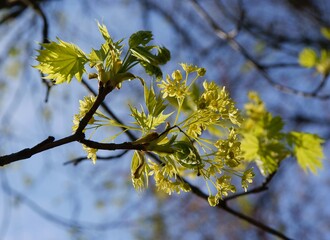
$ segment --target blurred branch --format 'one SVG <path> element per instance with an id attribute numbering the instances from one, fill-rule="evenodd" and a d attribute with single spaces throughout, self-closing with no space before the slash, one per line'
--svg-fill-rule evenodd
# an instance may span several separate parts
<path id="1" fill-rule="evenodd" d="M 5 239 L 5 237 L 9 228 L 11 219 L 12 217 L 12 206 L 9 198 L 4 194 L 3 195 L 3 200 L 2 205 L 3 205 L 1 222 L 0 227 L 0 239 Z M 6 180 L 8 179 L 4 179 L 5 177 L 3 173 L 0 173 L 1 185 L 3 190 L 6 186 Z M 7 188 L 7 193 L 10 194 L 12 193 L 9 188 L 8 190 Z"/>
<path id="2" fill-rule="evenodd" d="M 318 93 L 312 92 L 306 92 L 295 89 L 278 83 L 273 80 L 270 76 L 265 68 L 263 68 L 263 65 L 257 62 L 240 43 L 238 43 L 235 39 L 236 36 L 232 36 L 232 34 L 226 32 L 222 27 L 217 24 L 204 8 L 199 4 L 197 0 L 190 0 L 190 1 L 198 14 L 211 26 L 216 36 L 222 40 L 226 41 L 231 47 L 242 55 L 246 60 L 250 62 L 259 73 L 266 79 L 269 84 L 280 91 L 305 97 L 312 97 L 321 99 L 326 100 L 330 98 L 330 95 L 318 95 Z"/>
<path id="3" fill-rule="evenodd" d="M 25 11 L 26 7 L 21 7 L 17 9 L 14 9 L 9 13 L 3 16 L 1 20 L 0 21 L 0 25 L 10 21 L 18 17 L 19 16 Z"/>
<path id="4" fill-rule="evenodd" d="M 103 231 L 120 227 L 126 227 L 134 224 L 138 221 L 135 219 L 131 220 L 127 220 L 127 215 L 124 219 L 121 214 L 118 220 L 112 220 L 107 222 L 103 221 L 99 223 L 80 221 L 70 219 L 62 217 L 50 212 L 49 209 L 44 208 L 34 201 L 27 197 L 27 196 L 11 187 L 9 183 L 8 178 L 3 170 L 0 175 L 2 184 L 1 184 L 3 192 L 12 198 L 19 201 L 19 202 L 24 204 L 34 212 L 43 218 L 49 221 L 65 227 L 80 229 L 89 230 L 96 230 Z M 132 204 L 132 208 L 136 208 L 136 203 Z M 147 219 L 152 219 L 152 215 L 145 218 Z M 127 214 L 132 213 L 132 209 L 131 211 L 127 211 Z"/>
<path id="5" fill-rule="evenodd" d="M 164 17 L 173 27 L 179 34 L 185 44 L 191 46 L 193 45 L 189 32 L 190 31 L 186 31 L 185 28 L 181 27 L 175 19 L 175 15 L 171 14 L 172 13 L 166 10 L 165 10 L 153 1 L 148 0 L 144 0 L 141 4 L 143 4 L 146 9 L 150 9 L 154 11 Z"/>
<path id="6" fill-rule="evenodd" d="M 118 159 L 125 155 L 127 152 L 128 154 L 128 150 L 126 150 L 121 153 L 116 155 L 106 156 L 97 156 L 97 160 L 100 161 L 98 160 L 103 160 L 107 161 L 109 160 Z M 82 161 L 89 160 L 86 156 L 84 157 L 80 157 L 73 159 L 69 161 L 64 162 L 63 165 L 67 165 L 72 164 L 75 166 L 82 162 Z"/>
<path id="7" fill-rule="evenodd" d="M 42 9 L 36 1 L 26 0 L 20 0 L 25 3 L 29 6 L 33 8 L 36 13 L 40 16 L 43 22 L 43 27 L 42 34 L 43 38 L 42 43 L 49 43 L 48 37 L 49 35 L 49 24 L 46 15 Z M 46 86 L 46 91 L 45 102 L 48 102 L 49 96 L 51 89 L 54 85 L 54 84 L 51 80 L 43 78 L 46 76 L 41 72 L 40 73 L 43 84 Z M 44 47 L 40 46 L 40 50 Z"/>
<path id="8" fill-rule="evenodd" d="M 275 175 L 277 173 L 275 172 L 266 177 L 265 181 L 259 186 L 249 190 L 249 191 L 237 194 L 227 197 L 222 201 L 226 202 L 235 199 L 239 198 L 240 197 L 248 195 L 262 192 L 268 190 L 268 186 Z"/>
<path id="9" fill-rule="evenodd" d="M 291 239 L 282 233 L 262 223 L 233 209 L 227 205 L 226 201 L 222 201 L 215 207 L 217 207 L 237 217 L 242 220 L 243 220 L 268 233 L 276 236 L 282 239 Z M 203 192 L 197 187 L 193 185 L 185 180 L 186 183 L 190 186 L 193 193 L 203 199 L 207 201 L 208 201 L 208 195 Z"/>
<path id="10" fill-rule="evenodd" d="M 311 92 L 315 94 L 316 94 L 323 89 L 328 79 L 329 75 L 328 74 L 323 76 L 321 81 L 319 85 L 316 87 L 314 91 Z"/>

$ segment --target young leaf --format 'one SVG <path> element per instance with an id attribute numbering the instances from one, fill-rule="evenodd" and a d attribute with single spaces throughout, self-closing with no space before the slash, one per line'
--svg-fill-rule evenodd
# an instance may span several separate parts
<path id="1" fill-rule="evenodd" d="M 36 59 L 39 63 L 35 68 L 39 69 L 43 73 L 49 75 L 45 78 L 55 80 L 55 83 L 59 84 L 65 82 L 70 82 L 74 76 L 81 82 L 82 76 L 85 71 L 84 65 L 87 63 L 88 59 L 85 54 L 80 48 L 73 44 L 58 39 L 58 44 L 57 42 L 53 42 L 41 44 L 44 49 L 38 51 L 39 53 Z"/>
<path id="2" fill-rule="evenodd" d="M 159 78 L 163 75 L 159 67 L 159 65 L 163 65 L 164 64 L 170 60 L 170 54 L 169 50 L 164 47 L 152 46 L 137 46 L 135 47 L 130 49 L 130 51 L 132 55 L 144 68 L 148 74 L 152 76 L 153 75 Z M 153 49 L 157 49 L 157 54 L 150 53 Z"/>
<path id="3" fill-rule="evenodd" d="M 163 112 L 160 112 L 157 116 L 153 116 L 144 112 L 143 108 L 141 108 L 141 112 L 138 111 L 137 108 L 130 106 L 131 113 L 131 117 L 132 115 L 136 121 L 135 124 L 142 128 L 145 132 L 150 132 L 148 131 L 156 129 L 156 127 L 165 122 L 165 120 L 173 113 L 167 114 L 163 114 Z"/>
<path id="4" fill-rule="evenodd" d="M 102 46 L 100 50 L 98 50 L 92 49 L 91 53 L 88 55 L 90 63 L 90 67 L 93 67 L 98 64 L 102 64 L 104 60 L 106 57 L 106 53 L 103 47 Z"/>
<path id="5" fill-rule="evenodd" d="M 259 149 L 259 141 L 255 134 L 251 133 L 245 133 L 244 132 L 243 137 L 241 144 L 241 147 L 242 151 L 244 154 L 244 158 L 249 161 L 251 161 L 255 160 L 259 158 L 259 153 L 258 155 Z"/>
<path id="6" fill-rule="evenodd" d="M 107 40 L 111 39 L 110 35 L 105 25 L 104 24 L 100 24 L 98 21 L 97 25 L 98 23 L 98 27 L 100 32 L 105 40 Z"/>
<path id="7" fill-rule="evenodd" d="M 166 107 L 166 106 L 164 103 L 164 99 L 159 95 L 156 96 L 156 95 L 153 88 L 151 87 L 149 90 L 145 83 L 144 88 L 144 97 L 147 108 L 150 115 L 155 116 L 159 115 Z"/>
<path id="8" fill-rule="evenodd" d="M 288 137 L 289 144 L 293 147 L 293 153 L 297 158 L 298 164 L 306 171 L 308 168 L 311 172 L 315 174 L 318 168 L 322 168 L 322 160 L 324 157 L 321 144 L 325 141 L 316 135 L 307 133 L 297 132 L 291 132 Z"/>
<path id="9" fill-rule="evenodd" d="M 153 36 L 151 32 L 152 31 L 138 31 L 130 36 L 129 41 L 129 46 L 130 48 L 134 48 L 140 45 L 146 46 L 144 45 L 148 44 L 152 39 L 153 41 Z"/>

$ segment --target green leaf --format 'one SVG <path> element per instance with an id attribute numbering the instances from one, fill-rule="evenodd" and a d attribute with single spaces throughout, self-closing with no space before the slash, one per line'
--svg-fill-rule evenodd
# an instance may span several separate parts
<path id="1" fill-rule="evenodd" d="M 153 75 L 157 77 L 158 78 L 162 77 L 162 73 L 159 67 L 159 65 L 163 65 L 164 64 L 170 60 L 170 54 L 169 50 L 164 47 L 152 46 L 145 46 L 147 47 L 140 46 L 136 46 L 138 47 L 131 48 L 130 51 L 131 53 L 136 59 L 144 68 L 149 75 L 153 76 Z M 157 54 L 150 53 L 153 49 L 157 49 Z"/>
<path id="2" fill-rule="evenodd" d="M 309 170 L 316 175 L 317 169 L 323 168 L 322 161 L 324 157 L 322 149 L 322 143 L 325 141 L 316 135 L 307 133 L 297 132 L 291 132 L 288 136 L 288 140 L 289 144 L 293 147 L 293 153 L 296 157 L 299 165 L 304 171 Z"/>
<path id="3" fill-rule="evenodd" d="M 140 62 L 140 64 L 144 69 L 147 74 L 151 76 L 155 76 L 157 79 L 161 79 L 162 77 L 162 73 L 161 69 L 157 66 L 152 65 L 145 62 Z"/>
<path id="4" fill-rule="evenodd" d="M 151 87 L 149 90 L 145 83 L 144 88 L 144 97 L 147 108 L 150 115 L 155 116 L 159 115 L 166 107 L 165 103 L 164 105 L 164 99 L 160 96 L 162 95 L 156 95 L 153 88 Z"/>
<path id="5" fill-rule="evenodd" d="M 91 53 L 88 55 L 90 63 L 90 67 L 94 67 L 96 64 L 103 63 L 106 57 L 106 53 L 104 48 L 102 46 L 100 50 L 98 50 L 92 49 Z"/>
<path id="6" fill-rule="evenodd" d="M 98 28 L 104 39 L 106 43 L 102 44 L 101 49 L 97 50 L 93 50 L 90 55 L 91 61 L 91 66 L 93 66 L 98 63 L 101 62 L 103 63 L 105 60 L 105 66 L 107 71 L 112 68 L 114 68 L 117 63 L 120 62 L 120 58 L 123 46 L 121 43 L 122 43 L 123 39 L 122 39 L 118 41 L 114 42 L 109 33 L 105 25 L 98 23 Z"/>
<path id="7" fill-rule="evenodd" d="M 263 142 L 260 146 L 259 151 L 259 158 L 256 162 L 261 172 L 264 176 L 271 174 L 277 170 L 280 162 L 282 160 L 287 156 L 287 153 L 284 145 L 279 142 L 275 141 L 268 143 Z"/>
<path id="8" fill-rule="evenodd" d="M 137 108 L 130 106 L 131 113 L 131 117 L 132 115 L 136 121 L 135 124 L 142 128 L 144 132 L 148 132 L 151 130 L 157 129 L 155 128 L 166 121 L 165 120 L 173 113 L 167 114 L 163 114 L 163 112 L 159 113 L 157 116 L 147 115 L 144 111 L 142 107 L 141 108 L 141 112 L 137 110 Z"/>
<path id="9" fill-rule="evenodd" d="M 317 58 L 317 54 L 313 49 L 309 48 L 305 48 L 300 52 L 299 57 L 299 64 L 304 67 L 309 68 L 311 68 L 315 66 L 317 62 L 318 56 Z"/>
<path id="10" fill-rule="evenodd" d="M 151 129 L 148 128 L 148 121 L 147 116 L 144 112 L 142 107 L 141 106 L 142 111 L 140 113 L 136 108 L 129 105 L 131 113 L 131 115 L 136 121 L 137 122 L 133 122 L 147 132 Z"/>
<path id="11" fill-rule="evenodd" d="M 148 120 L 149 128 L 152 129 L 156 129 L 160 124 L 165 123 L 166 119 L 170 116 L 172 115 L 172 113 L 168 114 L 163 114 L 163 112 L 160 112 L 162 113 L 158 113 L 160 114 L 156 116 L 148 115 Z"/>
<path id="12" fill-rule="evenodd" d="M 82 76 L 85 71 L 84 65 L 87 63 L 88 59 L 85 54 L 80 48 L 73 44 L 63 41 L 58 38 L 58 42 L 53 42 L 41 44 L 44 49 L 38 51 L 39 53 L 36 59 L 39 63 L 35 68 L 39 69 L 43 73 L 47 75 L 46 79 L 53 79 L 58 84 L 65 82 L 70 82 L 74 76 L 81 82 Z"/>
<path id="13" fill-rule="evenodd" d="M 140 45 L 146 46 L 151 40 L 153 40 L 153 36 L 151 32 L 152 31 L 138 31 L 130 36 L 129 41 L 129 46 L 130 48 L 134 48 Z"/>
<path id="14" fill-rule="evenodd" d="M 241 135 L 243 136 L 243 138 L 241 144 L 241 148 L 244 155 L 244 158 L 249 161 L 253 161 L 257 159 L 259 155 L 258 156 L 259 147 L 259 143 L 258 139 L 254 134 L 250 133 L 245 133 Z"/>

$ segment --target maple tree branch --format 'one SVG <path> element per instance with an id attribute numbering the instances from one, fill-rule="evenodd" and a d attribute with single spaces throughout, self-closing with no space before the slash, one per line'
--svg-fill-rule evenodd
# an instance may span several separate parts
<path id="1" fill-rule="evenodd" d="M 122 125 L 124 125 L 123 123 L 114 113 L 106 104 L 104 101 L 103 101 L 100 106 L 117 122 Z M 125 133 L 131 141 L 135 141 L 137 138 L 131 131 L 124 127 L 121 127 L 121 129 L 125 131 Z M 94 96 L 97 96 L 97 94 L 91 87 L 84 78 L 81 82 Z"/>
<path id="2" fill-rule="evenodd" d="M 20 160 L 29 158 L 34 155 L 43 151 L 63 145 L 72 142 L 77 141 L 89 147 L 97 149 L 110 150 L 117 150 L 121 149 L 128 150 L 139 150 L 146 151 L 146 144 L 138 144 L 131 142 L 126 142 L 117 144 L 113 143 L 103 143 L 97 142 L 90 140 L 85 139 L 85 136 L 83 132 L 88 123 L 98 108 L 103 102 L 108 93 L 109 93 L 114 89 L 108 85 L 104 87 L 100 87 L 99 92 L 94 103 L 90 109 L 81 120 L 75 133 L 67 137 L 55 141 L 55 138 L 51 136 L 46 139 L 33 147 L 24 149 L 16 153 L 0 157 L 0 167 L 10 163 Z M 241 219 L 246 221 L 255 226 L 269 233 L 277 236 L 283 239 L 289 239 L 288 237 L 274 229 L 258 221 L 235 210 L 227 206 L 226 201 L 222 201 L 216 206 L 219 208 Z M 193 193 L 207 201 L 209 196 L 203 192 L 197 187 L 193 185 L 183 178 L 182 178 L 190 187 Z M 237 195 L 238 198 L 241 195 Z"/>
<path id="3" fill-rule="evenodd" d="M 274 173 L 267 177 L 264 183 L 260 186 L 249 191 L 245 193 L 237 194 L 227 198 L 219 203 L 217 207 L 247 222 L 264 231 L 277 236 L 283 239 L 290 239 L 280 232 L 262 223 L 231 208 L 227 206 L 227 201 L 249 194 L 256 193 L 264 191 L 268 189 L 268 185 L 271 180 L 275 174 Z M 130 142 L 126 142 L 119 144 L 94 142 L 94 141 L 84 139 L 79 141 L 89 147 L 98 149 L 111 150 L 125 149 L 126 150 L 144 150 L 145 145 L 135 145 Z M 201 189 L 195 186 L 190 183 L 184 178 L 180 176 L 181 179 L 191 187 L 192 193 L 202 198 L 208 202 L 208 195 L 204 193 Z M 117 122 L 121 123 L 121 121 L 108 107 L 103 101 L 102 106 Z M 161 162 L 157 156 L 149 152 L 147 152 L 154 160 L 161 164 Z M 95 96 L 95 93 L 89 85 L 83 79 L 83 83 Z M 79 162 L 71 161 L 67 163 L 78 164 L 81 160 Z"/>
<path id="4" fill-rule="evenodd" d="M 27 159 L 38 153 L 66 144 L 77 140 L 75 135 L 72 135 L 67 137 L 60 139 L 56 141 L 54 137 L 50 136 L 48 138 L 31 148 L 26 148 L 20 151 L 8 155 L 0 156 L 0 166 L 2 166 L 21 160 Z"/>
<path id="5" fill-rule="evenodd" d="M 73 135 L 68 136 L 55 141 L 54 137 L 50 136 L 45 140 L 39 143 L 31 148 L 26 148 L 20 151 L 8 155 L 0 156 L 0 166 L 2 166 L 21 160 L 27 159 L 38 153 L 60 146 L 66 144 L 76 141 L 84 140 L 85 136 L 83 132 L 88 123 L 94 114 L 105 98 L 113 89 L 112 85 L 108 85 L 99 88 L 99 92 L 94 103 L 90 109 L 86 114 L 81 120 L 76 131 Z"/>
<path id="6" fill-rule="evenodd" d="M 80 139 L 79 142 L 87 146 L 88 147 L 101 150 L 137 150 L 146 151 L 146 144 L 136 144 L 133 142 L 114 143 L 103 143 L 85 139 Z"/>

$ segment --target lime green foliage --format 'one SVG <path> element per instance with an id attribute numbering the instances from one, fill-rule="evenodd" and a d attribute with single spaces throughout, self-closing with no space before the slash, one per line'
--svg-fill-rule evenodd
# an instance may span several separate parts
<path id="1" fill-rule="evenodd" d="M 167 75 L 166 80 L 162 80 L 156 85 L 161 89 L 157 95 L 153 88 L 144 87 L 146 110 L 143 108 L 139 111 L 131 106 L 131 114 L 134 119 L 135 129 L 139 127 L 142 137 L 133 143 L 138 144 L 144 144 L 147 151 L 158 155 L 162 165 L 150 159 L 146 160 L 146 156 L 142 155 L 136 152 L 132 161 L 132 178 L 133 184 L 138 190 L 144 187 L 149 176 L 153 176 L 156 183 L 157 188 L 171 194 L 172 192 L 189 191 L 189 186 L 182 180 L 181 176 L 200 177 L 205 181 L 213 207 L 219 200 L 230 193 L 236 191 L 236 187 L 231 183 L 232 177 L 242 178 L 241 184 L 244 191 L 252 181 L 254 175 L 252 170 L 243 171 L 239 168 L 243 160 L 238 132 L 242 119 L 238 110 L 225 88 L 217 86 L 214 82 L 203 81 L 203 90 L 198 88 L 196 83 L 205 73 L 205 69 L 186 64 L 181 64 L 182 69 L 175 70 L 171 75 Z M 162 114 L 167 108 L 173 111 L 174 119 L 169 118 L 169 114 Z M 159 127 L 160 123 L 166 123 L 163 132 L 155 132 Z M 165 116 L 161 121 L 157 121 L 160 116 Z M 151 126 L 150 122 L 157 123 Z"/>
<path id="2" fill-rule="evenodd" d="M 83 75 L 86 71 L 84 65 L 89 63 L 90 67 L 94 68 L 97 73 L 89 73 L 89 78 L 97 78 L 101 83 L 119 87 L 123 81 L 136 78 L 138 77 L 129 71 L 139 63 L 149 75 L 160 78 L 163 75 L 159 66 L 166 63 L 170 58 L 170 53 L 165 47 L 161 47 L 154 45 L 148 45 L 152 39 L 152 32 L 144 31 L 140 31 L 132 35 L 129 40 L 129 47 L 123 59 L 121 56 L 123 49 L 122 39 L 118 41 L 113 41 L 105 25 L 98 24 L 99 30 L 103 37 L 104 41 L 99 50 L 92 49 L 90 53 L 86 55 L 79 47 L 73 44 L 65 42 L 59 39 L 58 42 L 53 42 L 42 44 L 43 49 L 38 51 L 39 53 L 36 59 L 39 63 L 35 67 L 45 74 L 47 79 L 52 79 L 57 84 L 65 82 L 70 82 L 74 76 L 80 81 Z M 156 50 L 156 55 L 152 52 Z"/>
<path id="3" fill-rule="evenodd" d="M 289 144 L 292 148 L 293 153 L 296 157 L 299 165 L 305 170 L 309 170 L 314 173 L 316 173 L 317 169 L 322 167 L 323 152 L 321 145 L 324 141 L 314 134 L 303 133 L 297 132 L 291 132 L 288 136 Z"/>
<path id="4" fill-rule="evenodd" d="M 131 177 L 134 188 L 140 191 L 148 186 L 149 177 L 153 177 L 157 189 L 170 194 L 174 192 L 191 191 L 183 177 L 198 178 L 204 181 L 209 195 L 208 199 L 211 206 L 216 206 L 222 198 L 236 191 L 237 186 L 232 183 L 232 179 L 236 178 L 240 179 L 240 187 L 246 192 L 254 177 L 253 168 L 246 168 L 246 162 L 254 161 L 264 175 L 274 173 L 278 168 L 281 161 L 289 156 L 295 156 L 302 168 L 314 172 L 322 166 L 322 140 L 315 135 L 293 132 L 285 134 L 282 130 L 284 125 L 281 118 L 272 116 L 266 109 L 264 104 L 256 93 L 249 93 L 250 101 L 245 107 L 245 121 L 225 88 L 201 78 L 207 73 L 204 68 L 182 63 L 181 68 L 174 71 L 163 79 L 160 65 L 165 64 L 170 58 L 170 53 L 166 48 L 148 44 L 153 39 L 150 31 L 140 31 L 132 35 L 128 41 L 128 47 L 123 58 L 124 49 L 123 40 L 113 41 L 105 25 L 97 24 L 104 41 L 98 49 L 93 49 L 86 55 L 76 46 L 58 39 L 58 43 L 54 42 L 43 44 L 44 49 L 39 51 L 37 68 L 57 83 L 70 82 L 74 76 L 80 81 L 85 70 L 84 65 L 88 63 L 94 72 L 89 73 L 89 79 L 97 78 L 101 90 L 106 89 L 110 92 L 115 87 L 119 88 L 124 80 L 138 78 L 142 82 L 144 91 L 144 104 L 128 105 L 132 119 L 130 124 L 119 123 L 97 109 L 82 132 L 87 135 L 87 130 L 93 130 L 89 138 L 101 127 L 110 126 L 114 129 L 119 127 L 120 131 L 102 142 L 109 143 L 128 130 L 140 138 L 132 142 L 120 144 L 121 148 L 134 149 L 131 165 Z M 72 129 L 75 134 L 81 126 L 81 121 L 92 108 L 101 98 L 88 96 L 80 101 L 79 113 L 74 116 Z M 317 67 L 324 57 L 318 58 L 314 50 L 306 49 L 302 54 L 301 63 L 308 67 Z M 137 64 L 143 67 L 146 73 L 157 78 L 157 83 L 146 84 L 144 79 L 133 74 L 131 70 Z M 89 147 L 86 140 L 82 146 L 90 160 L 96 163 L 98 149 Z M 91 146 L 98 146 L 95 140 Z M 116 144 L 110 146 L 116 148 Z"/>
<path id="5" fill-rule="evenodd" d="M 325 76 L 329 75 L 330 71 L 330 50 L 328 49 L 321 49 L 319 54 L 313 49 L 309 48 L 305 48 L 300 52 L 299 57 L 299 64 L 304 67 L 309 68 L 315 68 L 317 72 Z M 322 35 L 329 40 L 330 40 L 330 29 L 328 28 L 322 28 L 321 31 Z"/>
<path id="6" fill-rule="evenodd" d="M 39 54 L 36 59 L 39 63 L 39 65 L 35 66 L 38 69 L 43 73 L 48 75 L 46 78 L 54 80 L 57 84 L 65 82 L 70 82 L 73 77 L 75 77 L 79 80 L 81 80 L 82 76 L 85 71 L 84 66 L 88 61 L 87 57 L 83 51 L 73 44 L 58 39 L 58 43 L 56 42 L 52 42 L 41 45 L 45 49 L 39 50 Z"/>
<path id="7" fill-rule="evenodd" d="M 287 133 L 282 132 L 284 124 L 280 117 L 274 117 L 267 111 L 263 102 L 255 92 L 251 92 L 249 95 L 250 102 L 245 105 L 246 119 L 241 130 L 243 138 L 241 147 L 244 153 L 244 158 L 249 161 L 254 161 L 257 165 L 263 175 L 268 175 L 274 173 L 278 168 L 281 161 L 290 156 L 294 156 L 298 160 L 298 164 L 305 170 L 309 169 L 312 173 L 316 173 L 317 168 L 321 168 L 323 155 L 321 144 L 324 142 L 318 136 L 306 133 L 291 132 Z"/>

